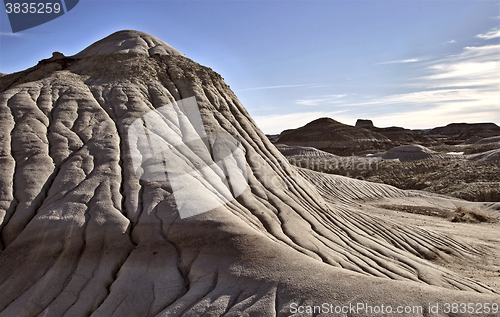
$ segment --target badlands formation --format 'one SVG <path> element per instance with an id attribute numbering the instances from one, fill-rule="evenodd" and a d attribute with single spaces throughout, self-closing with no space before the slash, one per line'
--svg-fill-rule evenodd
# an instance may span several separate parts
<path id="1" fill-rule="evenodd" d="M 339 123 L 335 125 L 319 125 L 314 122 L 337 122 L 332 119 L 324 118 L 312 122 L 298 129 L 285 130 L 278 136 L 269 137 L 284 156 L 294 165 L 321 172 L 346 176 L 394 186 L 403 189 L 413 189 L 448 195 L 470 201 L 481 201 L 500 202 L 500 127 L 493 123 L 465 124 L 451 124 L 426 131 L 405 129 L 400 127 L 378 128 L 374 126 L 372 121 L 367 119 L 358 119 L 355 126 L 351 126 Z M 362 135 L 368 130 L 384 135 L 388 140 L 384 142 L 366 140 Z M 315 135 L 315 142 L 298 142 L 301 131 L 305 131 L 308 136 Z M 331 133 L 339 133 L 341 136 L 331 137 Z M 345 139 L 350 136 L 351 140 L 346 143 Z M 327 142 L 329 147 L 321 147 Z M 338 130 L 341 125 L 344 129 Z"/>
<path id="2" fill-rule="evenodd" d="M 383 128 L 376 127 L 370 119 L 358 119 L 354 127 L 328 118 L 320 118 L 296 129 L 285 130 L 279 135 L 269 137 L 273 143 L 284 144 L 291 146 L 299 146 L 312 147 L 341 156 L 371 154 L 389 150 L 398 146 L 417 145 L 428 147 L 449 147 L 449 151 L 468 152 L 476 153 L 499 148 L 500 127 L 493 123 L 479 123 L 475 124 L 459 123 L 454 123 L 428 130 L 412 130 L 395 126 Z"/>
<path id="3" fill-rule="evenodd" d="M 481 309 L 481 316 L 495 316 L 500 302 L 498 224 L 455 224 L 389 209 L 403 205 L 450 210 L 456 207 L 474 208 L 494 218 L 500 217 L 500 204 L 472 203 L 424 192 L 399 190 L 394 187 L 314 172 L 292 166 L 263 134 L 219 74 L 196 63 L 154 36 L 135 31 L 118 31 L 74 56 L 56 55 L 25 71 L 0 77 L 0 317 L 15 316 L 292 316 L 374 316 L 379 309 L 404 310 L 403 316 L 468 316 Z M 180 210 L 191 203 L 194 207 L 217 206 L 185 218 Z M 236 160 L 217 160 L 217 151 L 242 154 Z M 462 312 L 452 304 L 466 303 L 469 312 Z M 245 174 L 245 188 L 233 179 Z M 162 173 L 161 167 L 174 167 Z"/>
<path id="4" fill-rule="evenodd" d="M 384 148 L 385 143 L 391 141 L 382 134 L 363 128 L 355 127 L 341 123 L 330 118 L 319 118 L 299 128 L 291 130 L 286 130 L 277 138 L 276 143 L 286 144 L 293 146 L 299 146 L 312 147 L 338 155 L 349 155 L 354 152 L 361 151 L 365 149 L 376 148 Z"/>

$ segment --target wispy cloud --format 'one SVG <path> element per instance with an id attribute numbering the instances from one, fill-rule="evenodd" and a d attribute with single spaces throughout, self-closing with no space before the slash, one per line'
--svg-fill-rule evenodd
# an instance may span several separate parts
<path id="1" fill-rule="evenodd" d="M 497 110 L 491 106 L 491 102 L 495 102 L 494 97 L 489 100 L 484 100 L 480 102 L 484 105 L 479 105 L 478 100 L 463 103 L 450 101 L 437 106 L 434 106 L 427 109 L 417 109 L 407 112 L 403 111 L 387 114 L 377 115 L 370 117 L 376 126 L 383 127 L 392 126 L 396 125 L 408 128 L 430 128 L 447 124 L 453 122 L 499 122 L 500 116 Z"/>
<path id="2" fill-rule="evenodd" d="M 393 105 L 398 106 L 406 106 L 416 108 L 423 106 L 427 106 L 432 103 L 436 103 L 453 100 L 463 100 L 470 94 L 461 94 L 461 89 L 442 89 L 438 90 L 427 90 L 403 94 L 399 94 L 376 98 L 363 102 L 348 103 L 345 106 L 357 107 L 362 106 L 375 106 L 380 105 L 389 106 Z"/>
<path id="3" fill-rule="evenodd" d="M 412 63 L 421 61 L 423 59 L 416 58 L 412 59 L 400 60 L 384 62 L 376 63 L 376 65 L 392 64 L 407 63 Z"/>
<path id="4" fill-rule="evenodd" d="M 456 40 L 452 40 L 444 42 L 443 41 L 442 45 L 446 45 L 456 43 Z"/>
<path id="5" fill-rule="evenodd" d="M 317 84 L 297 84 L 295 85 L 283 85 L 267 86 L 259 87 L 247 88 L 235 90 L 235 92 L 247 91 L 258 90 L 275 89 L 290 88 L 309 87 L 313 87 L 317 85 Z"/>
<path id="6" fill-rule="evenodd" d="M 500 26 L 498 27 L 496 27 L 484 33 L 476 35 L 477 38 L 479 38 L 487 40 L 500 37 Z"/>
<path id="7" fill-rule="evenodd" d="M 436 88 L 453 87 L 480 87 L 498 91 L 498 86 L 500 82 L 500 45 L 486 45 L 475 47 L 465 47 L 462 53 L 455 55 L 451 55 L 435 62 L 427 68 L 428 75 L 421 78 L 423 84 L 427 84 L 428 87 Z"/>
<path id="8" fill-rule="evenodd" d="M 341 94 L 339 95 L 331 95 L 323 96 L 319 98 L 304 99 L 296 100 L 295 103 L 300 105 L 311 106 L 316 106 L 320 104 L 326 104 L 324 103 L 331 104 L 343 102 L 339 99 L 344 97 L 348 95 L 346 94 Z"/>
<path id="9" fill-rule="evenodd" d="M 4 32 L 0 32 L 0 36 L 12 36 L 19 37 L 23 35 L 20 33 L 16 33 Z"/>

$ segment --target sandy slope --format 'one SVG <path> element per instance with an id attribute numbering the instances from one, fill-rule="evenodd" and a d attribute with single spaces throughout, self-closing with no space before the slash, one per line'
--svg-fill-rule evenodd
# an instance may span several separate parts
<path id="1" fill-rule="evenodd" d="M 462 245 L 468 245 L 481 250 L 481 256 L 450 257 L 448 251 L 428 257 L 431 261 L 446 267 L 462 275 L 476 279 L 493 288 L 500 294 L 500 237 L 498 233 L 499 225 L 498 221 L 485 223 L 456 223 L 450 221 L 450 216 L 456 207 L 462 206 L 471 209 L 480 210 L 494 219 L 500 220 L 500 203 L 476 203 L 418 191 L 402 191 L 390 186 L 362 181 L 341 176 L 323 174 L 303 169 L 299 171 L 307 178 L 319 180 L 324 184 L 320 192 L 328 202 L 333 205 L 338 204 L 340 200 L 349 205 L 355 205 L 363 212 L 381 219 L 386 222 L 402 223 L 416 231 L 429 233 L 425 231 L 447 234 Z M 354 188 L 360 190 L 352 192 Z M 393 229 L 386 230 L 392 233 Z M 350 198 L 342 200 L 346 196 Z M 387 237 L 392 234 L 386 233 Z M 356 197 L 351 196 L 356 193 Z"/>

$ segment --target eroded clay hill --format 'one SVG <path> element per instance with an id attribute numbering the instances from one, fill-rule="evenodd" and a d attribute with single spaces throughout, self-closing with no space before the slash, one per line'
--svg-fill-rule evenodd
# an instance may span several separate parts
<path id="1" fill-rule="evenodd" d="M 428 316 L 428 303 L 500 303 L 500 297 L 490 287 L 444 268 L 439 264 L 459 262 L 469 266 L 495 259 L 497 250 L 451 237 L 447 235 L 381 218 L 372 214 L 370 202 L 383 200 L 386 206 L 399 200 L 416 201 L 423 206 L 453 206 L 457 201 L 446 198 L 301 170 L 291 166 L 259 129 L 220 75 L 190 60 L 160 40 L 141 32 L 123 31 L 114 34 L 72 57 L 54 56 L 23 72 L 3 76 L 0 80 L 0 316 L 289 316 L 292 303 L 307 305 L 363 303 L 396 307 L 400 305 L 422 306 L 423 310 L 410 316 Z M 210 211 L 182 219 L 171 181 L 150 181 L 138 177 L 130 149 L 143 143 L 130 144 L 128 132 L 133 122 L 154 110 L 189 97 L 195 97 L 207 135 L 229 135 L 238 140 L 244 154 L 243 169 L 248 176 L 248 188 L 236 198 Z M 167 145 L 198 129 L 183 112 L 165 114 L 158 121 L 169 128 L 150 136 Z M 198 205 L 218 198 L 215 186 L 226 184 L 218 164 L 208 165 L 219 178 L 205 179 L 194 172 L 187 185 L 204 187 L 207 193 L 196 197 Z M 196 154 L 207 150 L 203 145 L 186 142 L 174 157 L 180 164 L 194 169 Z M 477 206 L 496 212 L 497 205 Z M 454 315 L 441 310 L 435 316 Z M 358 316 L 371 315 L 360 310 Z"/>
<path id="2" fill-rule="evenodd" d="M 451 139 L 458 140 L 467 140 L 473 137 L 478 138 L 485 138 L 499 136 L 500 134 L 500 127 L 493 123 L 476 123 L 472 124 L 462 123 L 452 123 L 442 127 L 437 127 L 429 131 L 429 134 L 439 135 L 443 135 Z"/>
<path id="3" fill-rule="evenodd" d="M 302 127 L 296 129 L 284 131 L 275 142 L 292 146 L 299 146 L 312 147 L 338 155 L 351 155 L 352 153 L 361 151 L 365 149 L 378 148 L 384 148 L 386 143 L 391 142 L 388 138 L 381 134 L 365 128 L 356 127 L 341 123 L 330 118 L 319 118 L 309 123 Z"/>

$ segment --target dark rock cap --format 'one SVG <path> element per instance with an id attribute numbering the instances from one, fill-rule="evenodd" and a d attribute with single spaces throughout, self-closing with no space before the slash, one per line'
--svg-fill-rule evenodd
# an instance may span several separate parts
<path id="1" fill-rule="evenodd" d="M 355 126 L 357 127 L 364 128 L 370 128 L 374 127 L 372 120 L 366 119 L 358 119 L 356 122 Z"/>

